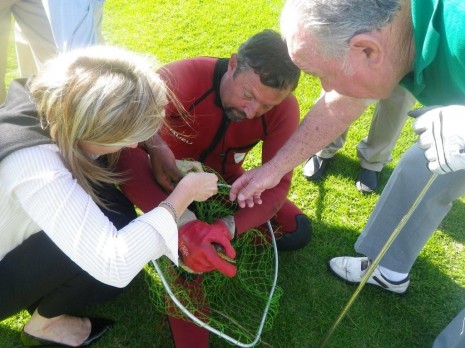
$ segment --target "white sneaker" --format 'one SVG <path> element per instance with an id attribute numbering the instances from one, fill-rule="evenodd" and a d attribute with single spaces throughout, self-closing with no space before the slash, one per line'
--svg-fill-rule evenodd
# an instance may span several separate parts
<path id="1" fill-rule="evenodd" d="M 368 268 L 371 264 L 371 261 L 366 257 L 337 257 L 329 260 L 329 267 L 334 274 L 347 282 L 353 284 L 360 283 Z M 368 280 L 367 283 L 375 285 L 384 288 L 384 289 L 398 294 L 402 294 L 406 292 L 410 282 L 410 277 L 408 276 L 403 280 L 398 282 L 389 280 L 381 274 L 378 266 Z"/>

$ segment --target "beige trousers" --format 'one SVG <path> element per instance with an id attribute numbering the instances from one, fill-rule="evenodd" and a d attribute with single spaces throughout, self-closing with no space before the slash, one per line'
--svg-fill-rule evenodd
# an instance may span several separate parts
<path id="1" fill-rule="evenodd" d="M 357 153 L 363 168 L 375 171 L 381 171 L 385 164 L 392 160 L 392 152 L 406 121 L 407 113 L 415 103 L 415 98 L 404 88 L 397 86 L 389 98 L 378 102 L 375 108 L 368 136 L 362 140 L 357 147 Z M 343 134 L 324 149 L 316 154 L 323 158 L 331 158 L 345 143 L 348 131 L 347 129 Z"/>
<path id="2" fill-rule="evenodd" d="M 8 50 L 11 33 L 12 24 L 16 23 L 17 28 L 15 31 L 16 52 L 18 61 L 19 73 L 21 77 L 27 77 L 35 73 L 44 62 L 57 54 L 57 50 L 46 14 L 41 0 L 2 0 L 0 3 L 0 105 L 4 100 L 6 91 L 5 80 L 8 63 Z"/>

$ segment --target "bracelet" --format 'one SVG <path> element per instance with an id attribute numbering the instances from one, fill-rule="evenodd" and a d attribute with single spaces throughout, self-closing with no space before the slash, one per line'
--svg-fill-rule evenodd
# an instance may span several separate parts
<path id="1" fill-rule="evenodd" d="M 177 224 L 178 220 L 178 217 L 177 212 L 175 208 L 170 202 L 166 201 L 163 201 L 159 203 L 159 207 L 163 205 L 163 206 L 167 207 L 169 211 L 170 211 L 173 216 L 174 219 Z"/>

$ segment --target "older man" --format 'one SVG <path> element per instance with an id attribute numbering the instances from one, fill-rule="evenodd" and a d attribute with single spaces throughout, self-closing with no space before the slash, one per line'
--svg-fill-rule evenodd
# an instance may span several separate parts
<path id="1" fill-rule="evenodd" d="M 330 261 L 330 267 L 339 276 L 349 282 L 359 282 L 395 227 L 404 216 L 432 174 L 428 169 L 441 174 L 434 182 L 419 205 L 386 254 L 368 282 L 397 293 L 405 292 L 410 282 L 409 272 L 419 252 L 451 207 L 452 201 L 465 193 L 465 164 L 463 152 L 465 145 L 465 46 L 462 33 L 465 14 L 463 0 L 387 0 L 379 2 L 365 0 L 291 1 L 286 3 L 282 16 L 282 30 L 288 42 L 291 58 L 304 71 L 319 77 L 326 93 L 309 112 L 298 130 L 274 158 L 263 166 L 248 172 L 236 181 L 231 192 L 231 199 L 237 199 L 242 206 L 261 203 L 260 193 L 275 184 L 283 174 L 328 144 L 359 116 L 370 101 L 388 97 L 399 83 L 409 90 L 421 104 L 428 106 L 441 105 L 421 116 L 415 125 L 417 132 L 422 134 L 420 142 L 407 151 L 393 173 L 355 247 L 356 251 L 367 256 L 358 258 L 350 257 L 336 258 Z M 449 326 L 435 343 L 439 346 L 444 342 L 464 345 L 462 334 Z M 463 321 L 463 312 L 453 322 Z"/>

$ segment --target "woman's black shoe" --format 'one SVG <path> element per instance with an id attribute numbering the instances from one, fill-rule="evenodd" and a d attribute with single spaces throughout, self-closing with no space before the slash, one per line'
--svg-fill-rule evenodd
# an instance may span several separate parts
<path id="1" fill-rule="evenodd" d="M 81 347 L 88 346 L 99 338 L 107 331 L 110 329 L 114 322 L 112 320 L 100 318 L 89 318 L 91 325 L 91 332 L 88 337 L 80 346 Z M 24 346 L 43 346 L 43 347 L 47 346 L 52 347 L 52 346 L 65 347 L 71 347 L 71 346 L 60 343 L 39 338 L 31 335 L 27 333 L 23 330 L 21 333 L 21 340 Z"/>

